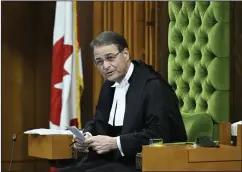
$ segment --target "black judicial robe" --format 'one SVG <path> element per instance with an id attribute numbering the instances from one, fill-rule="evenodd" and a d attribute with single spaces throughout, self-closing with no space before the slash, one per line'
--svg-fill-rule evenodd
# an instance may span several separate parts
<path id="1" fill-rule="evenodd" d="M 89 152 L 87 158 L 83 161 L 91 161 L 104 156 L 109 162 L 119 162 L 128 167 L 135 167 L 135 157 L 137 153 L 142 151 L 142 145 L 148 145 L 150 138 L 162 138 L 164 142 L 182 142 L 187 140 L 187 137 L 182 117 L 179 110 L 177 98 L 171 87 L 162 77 L 159 73 L 155 72 L 151 66 L 147 65 L 142 62 L 133 60 L 134 70 L 129 80 L 130 85 L 126 95 L 126 108 L 124 118 L 123 126 L 118 128 L 116 127 L 112 127 L 108 124 L 109 116 L 113 100 L 115 88 L 111 86 L 115 83 L 110 81 L 105 81 L 101 89 L 97 106 L 96 107 L 96 113 L 93 118 L 84 126 L 84 132 L 90 132 L 93 136 L 98 135 L 109 135 L 113 136 L 113 132 L 120 136 L 120 139 L 122 150 L 125 156 L 122 156 L 118 149 L 103 155 L 96 155 L 92 156 L 92 151 Z M 118 166 L 115 171 L 119 171 Z M 125 170 L 120 168 L 120 171 Z"/>
<path id="2" fill-rule="evenodd" d="M 153 70 L 150 66 L 138 61 L 132 61 L 134 65 L 134 70 L 129 81 L 130 85 L 126 95 L 126 108 L 123 125 L 120 138 L 122 149 L 126 157 L 135 156 L 137 152 L 141 152 L 142 145 L 149 144 L 149 138 L 163 138 L 164 142 L 175 142 L 186 141 L 187 139 L 186 133 L 183 121 L 179 110 L 177 98 L 170 85 L 163 79 L 161 75 Z M 105 81 L 101 89 L 98 103 L 96 107 L 96 114 L 92 120 L 85 125 L 84 132 L 89 132 L 95 135 L 107 135 L 108 131 L 108 122 L 113 100 L 115 88 L 111 87 L 115 82 Z"/>

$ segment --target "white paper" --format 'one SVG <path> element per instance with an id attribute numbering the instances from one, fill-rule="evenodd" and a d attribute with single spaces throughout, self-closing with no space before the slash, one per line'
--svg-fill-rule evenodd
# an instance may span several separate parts
<path id="1" fill-rule="evenodd" d="M 72 132 L 72 133 L 83 141 L 85 140 L 85 138 L 82 132 L 83 131 L 78 130 L 75 126 L 70 126 L 72 127 L 67 127 L 68 130 Z"/>
<path id="2" fill-rule="evenodd" d="M 242 124 L 242 121 L 240 121 L 233 123 L 231 126 L 231 135 L 233 136 L 237 136 L 237 132 L 238 124 Z"/>
<path id="3" fill-rule="evenodd" d="M 41 129 L 36 129 L 25 131 L 24 134 L 30 134 L 45 135 L 73 135 L 71 131 L 67 130 L 51 129 L 39 128 Z"/>

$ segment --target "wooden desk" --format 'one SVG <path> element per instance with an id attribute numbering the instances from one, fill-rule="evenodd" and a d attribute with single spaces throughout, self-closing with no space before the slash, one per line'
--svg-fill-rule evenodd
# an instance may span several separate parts
<path id="1" fill-rule="evenodd" d="M 69 147 L 69 146 L 72 142 L 72 135 L 28 135 L 28 155 L 32 157 L 36 157 L 50 160 L 63 159 L 69 159 L 73 158 L 72 152 L 72 148 Z"/>
<path id="2" fill-rule="evenodd" d="M 183 171 L 192 171 L 196 170 L 203 171 L 217 171 L 215 170 L 224 171 L 242 171 L 241 147 L 237 146 L 220 145 L 220 148 L 215 148 L 195 147 L 191 145 L 178 145 L 164 144 L 162 147 L 143 146 L 142 157 L 142 171 L 172 171 L 176 170 Z"/>
<path id="3" fill-rule="evenodd" d="M 220 124 L 219 140 L 220 146 L 219 148 L 213 147 L 194 147 L 193 145 L 171 144 L 164 144 L 159 147 L 149 146 L 143 146 L 142 155 L 142 170 L 145 171 L 242 171 L 242 135 L 242 125 L 238 125 L 237 132 L 237 146 L 231 146 L 231 124 L 228 122 L 224 122 Z"/>

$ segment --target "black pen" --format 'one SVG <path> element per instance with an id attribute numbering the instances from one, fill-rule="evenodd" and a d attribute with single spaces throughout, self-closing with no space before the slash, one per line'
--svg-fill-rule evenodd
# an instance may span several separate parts
<path id="1" fill-rule="evenodd" d="M 77 142 L 75 141 L 73 142 L 68 146 L 70 147 L 75 143 Z"/>

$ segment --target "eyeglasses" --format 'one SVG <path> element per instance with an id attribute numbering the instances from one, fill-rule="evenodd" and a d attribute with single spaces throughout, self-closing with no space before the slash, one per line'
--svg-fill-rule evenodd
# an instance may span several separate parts
<path id="1" fill-rule="evenodd" d="M 104 58 L 98 57 L 96 58 L 94 62 L 96 65 L 96 66 L 101 67 L 104 63 L 104 61 L 113 62 L 115 60 L 119 53 L 120 53 L 123 51 L 119 51 L 118 53 L 114 54 L 110 53 L 105 56 Z"/>

